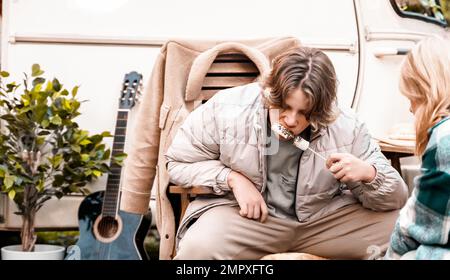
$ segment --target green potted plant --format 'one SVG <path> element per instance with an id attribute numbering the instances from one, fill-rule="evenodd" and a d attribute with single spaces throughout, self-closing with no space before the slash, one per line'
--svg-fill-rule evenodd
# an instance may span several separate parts
<path id="1" fill-rule="evenodd" d="M 22 220 L 21 238 L 22 242 L 21 246 L 9 246 L 2 248 L 2 259 L 9 258 L 10 255 L 23 255 L 28 259 L 36 257 L 35 252 L 47 250 L 49 245 L 36 245 L 35 226 L 35 219 L 37 211 L 50 199 L 54 196 L 58 198 L 70 193 L 88 193 L 87 184 L 110 171 L 110 151 L 103 142 L 103 138 L 112 136 L 108 131 L 100 134 L 90 135 L 88 131 L 82 130 L 74 120 L 80 114 L 79 110 L 81 102 L 76 99 L 78 85 L 69 92 L 57 79 L 47 80 L 42 76 L 43 72 L 38 64 L 33 64 L 31 78 L 26 73 L 22 85 L 15 82 L 3 83 L 10 73 L 1 72 L 0 91 L 1 128 L 0 143 L 0 181 L 1 191 L 7 194 L 15 203 L 18 209 L 16 213 L 21 216 Z M 112 163 L 121 164 L 126 154 L 118 154 L 111 158 Z M 64 257 L 64 248 L 58 250 L 59 258 Z M 43 253 L 48 256 L 48 251 Z"/>

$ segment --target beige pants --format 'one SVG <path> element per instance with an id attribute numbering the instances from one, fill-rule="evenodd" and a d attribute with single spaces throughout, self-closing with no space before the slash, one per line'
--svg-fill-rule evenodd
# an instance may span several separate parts
<path id="1" fill-rule="evenodd" d="M 387 212 L 376 212 L 364 208 L 359 204 L 354 204 L 339 209 L 335 212 L 316 221 L 304 223 L 300 223 L 294 220 L 277 218 L 269 216 L 265 223 L 241 217 L 238 212 L 238 207 L 223 206 L 215 207 L 202 214 L 196 222 L 191 225 L 180 242 L 177 254 L 175 259 L 259 259 L 268 254 L 287 252 L 298 252 L 307 253 L 331 259 L 370 259 L 385 252 L 388 246 L 391 233 L 398 215 L 399 210 Z"/>

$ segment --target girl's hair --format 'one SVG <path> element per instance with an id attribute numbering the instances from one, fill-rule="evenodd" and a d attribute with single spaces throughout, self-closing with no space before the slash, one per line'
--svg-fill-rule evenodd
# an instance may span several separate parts
<path id="1" fill-rule="evenodd" d="M 429 135 L 428 130 L 444 117 L 450 115 L 450 43 L 448 38 L 433 36 L 424 39 L 409 53 L 402 64 L 400 80 L 400 92 L 411 101 L 417 104 L 415 115 L 416 119 L 416 155 L 423 155 L 429 139 Z"/>
<path id="2" fill-rule="evenodd" d="M 270 73 L 263 83 L 265 105 L 279 108 L 283 108 L 287 95 L 300 88 L 308 98 L 310 107 L 306 116 L 314 131 L 326 126 L 335 120 L 337 116 L 335 108 L 337 101 L 337 80 L 335 70 L 332 63 L 326 54 L 317 49 L 305 47 L 298 47 L 289 50 L 281 54 L 274 59 L 272 63 L 272 69 Z"/>

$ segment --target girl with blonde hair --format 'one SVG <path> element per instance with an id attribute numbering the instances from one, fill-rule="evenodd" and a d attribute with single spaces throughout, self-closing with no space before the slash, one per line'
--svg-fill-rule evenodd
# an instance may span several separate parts
<path id="1" fill-rule="evenodd" d="M 401 211 L 391 238 L 390 247 L 387 252 L 385 259 L 450 259 L 450 134 L 450 42 L 448 38 L 434 36 L 423 39 L 407 56 L 401 68 L 400 87 L 401 93 L 409 99 L 411 105 L 410 109 L 416 119 L 416 154 L 422 158 L 421 175 L 415 179 L 415 188 L 406 205 Z"/>

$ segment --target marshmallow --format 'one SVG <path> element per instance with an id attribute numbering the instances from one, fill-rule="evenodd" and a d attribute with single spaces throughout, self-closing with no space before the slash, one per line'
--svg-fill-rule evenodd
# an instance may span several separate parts
<path id="1" fill-rule="evenodd" d="M 307 150 L 309 146 L 309 142 L 302 138 L 303 137 L 298 136 L 296 137 L 295 137 L 294 141 L 294 145 L 298 148 L 304 151 L 306 151 Z"/>
<path id="2" fill-rule="evenodd" d="M 278 123 L 274 123 L 271 127 L 272 130 L 279 135 L 284 138 L 288 140 L 294 138 L 293 134 L 287 129 L 285 127 Z"/>

